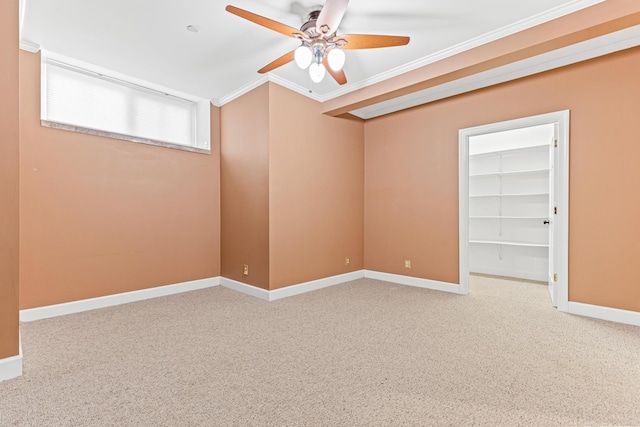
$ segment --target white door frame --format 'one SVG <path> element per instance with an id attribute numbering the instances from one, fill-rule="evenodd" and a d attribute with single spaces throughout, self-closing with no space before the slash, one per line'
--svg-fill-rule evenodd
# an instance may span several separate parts
<path id="1" fill-rule="evenodd" d="M 461 294 L 468 294 L 469 290 L 468 280 L 469 276 L 469 138 L 473 136 L 547 124 L 558 124 L 558 146 L 555 153 L 555 164 L 557 181 L 556 185 L 558 201 L 557 212 L 555 219 L 555 237 L 554 254 L 555 268 L 558 278 L 555 288 L 557 307 L 560 311 L 568 312 L 568 228 L 569 198 L 569 110 L 555 112 L 464 129 L 459 130 L 459 277 Z"/>

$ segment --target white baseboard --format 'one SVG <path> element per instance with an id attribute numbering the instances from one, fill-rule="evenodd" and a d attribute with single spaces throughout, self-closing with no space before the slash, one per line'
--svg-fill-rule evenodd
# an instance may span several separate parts
<path id="1" fill-rule="evenodd" d="M 22 347 L 21 338 L 19 335 L 19 355 L 1 359 L 0 360 L 0 382 L 22 376 L 23 366 L 23 362 Z"/>
<path id="2" fill-rule="evenodd" d="M 359 279 L 364 277 L 364 271 L 362 270 L 353 272 L 311 281 L 270 291 L 269 301 L 272 301 L 312 291 Z"/>
<path id="3" fill-rule="evenodd" d="M 329 277 L 269 291 L 231 279 L 220 277 L 204 279 L 118 294 L 30 309 L 20 310 L 20 321 L 26 322 L 112 306 L 195 290 L 221 285 L 230 289 L 256 297 L 266 301 L 272 301 L 332 286 L 365 277 L 405 285 L 460 294 L 460 286 L 455 284 L 407 276 L 364 270 L 353 272 Z"/>
<path id="4" fill-rule="evenodd" d="M 365 270 L 365 276 L 363 277 L 384 281 L 405 285 L 453 293 L 459 294 L 461 293 L 461 289 L 460 285 L 451 283 L 432 280 L 400 275 Z"/>
<path id="5" fill-rule="evenodd" d="M 242 293 L 264 300 L 269 302 L 269 291 L 252 285 L 247 284 L 227 278 L 221 277 L 221 286 Z"/>
<path id="6" fill-rule="evenodd" d="M 578 315 L 600 319 L 614 322 L 627 324 L 631 325 L 640 326 L 640 312 L 631 311 L 618 309 L 575 302 L 568 302 L 568 313 Z"/>
<path id="7" fill-rule="evenodd" d="M 1 359 L 0 360 L 0 382 L 22 376 L 22 355 L 20 355 Z"/>
<path id="8" fill-rule="evenodd" d="M 227 278 L 221 278 L 221 285 L 230 289 L 256 297 L 266 301 L 272 301 L 332 286 L 354 280 L 365 277 L 361 269 L 358 271 L 311 281 L 270 291 Z"/>
<path id="9" fill-rule="evenodd" d="M 220 285 L 220 277 L 210 278 L 197 280 L 176 284 L 157 287 L 112 295 L 35 308 L 22 310 L 20 312 L 20 322 L 28 322 L 53 317 L 107 307 L 139 301 L 158 297 L 207 288 Z"/>
<path id="10" fill-rule="evenodd" d="M 532 272 L 530 273 L 517 271 L 517 270 L 509 271 L 511 270 L 485 268 L 479 268 L 469 269 L 469 273 L 471 274 L 475 273 L 488 275 L 522 279 L 527 280 L 546 282 L 548 278 L 547 273 L 541 273 L 543 274 Z"/>

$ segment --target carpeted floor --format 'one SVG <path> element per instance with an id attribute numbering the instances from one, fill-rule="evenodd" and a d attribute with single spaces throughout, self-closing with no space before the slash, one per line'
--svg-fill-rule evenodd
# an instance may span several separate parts
<path id="1" fill-rule="evenodd" d="M 364 279 L 269 303 L 220 287 L 23 324 L 24 376 L 0 384 L 0 426 L 310 426 L 483 425 L 491 426 L 640 425 L 640 328 L 563 314 L 551 307 L 546 286 L 474 276 L 468 297 Z"/>

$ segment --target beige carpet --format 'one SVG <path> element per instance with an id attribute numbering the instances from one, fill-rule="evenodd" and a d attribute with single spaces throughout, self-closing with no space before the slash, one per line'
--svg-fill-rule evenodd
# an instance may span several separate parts
<path id="1" fill-rule="evenodd" d="M 269 303 L 221 287 L 23 324 L 24 377 L 0 383 L 0 426 L 267 426 L 526 425 L 640 425 L 640 328 L 559 313 L 551 306 L 546 288 L 538 284 L 475 277 L 468 297 L 365 279 Z"/>

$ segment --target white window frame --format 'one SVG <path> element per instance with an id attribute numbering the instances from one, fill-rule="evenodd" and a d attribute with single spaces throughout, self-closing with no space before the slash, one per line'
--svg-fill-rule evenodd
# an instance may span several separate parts
<path id="1" fill-rule="evenodd" d="M 41 57 L 41 126 L 82 133 L 139 143 L 206 154 L 210 154 L 210 101 L 206 99 L 187 94 L 126 75 L 48 51 L 43 51 Z M 183 144 L 112 132 L 107 130 L 87 128 L 69 123 L 64 123 L 48 120 L 47 115 L 47 83 L 46 66 L 47 62 L 53 65 L 60 65 L 97 78 L 138 90 L 154 92 L 182 99 L 193 103 L 195 111 L 193 123 L 195 136 L 192 144 Z"/>

